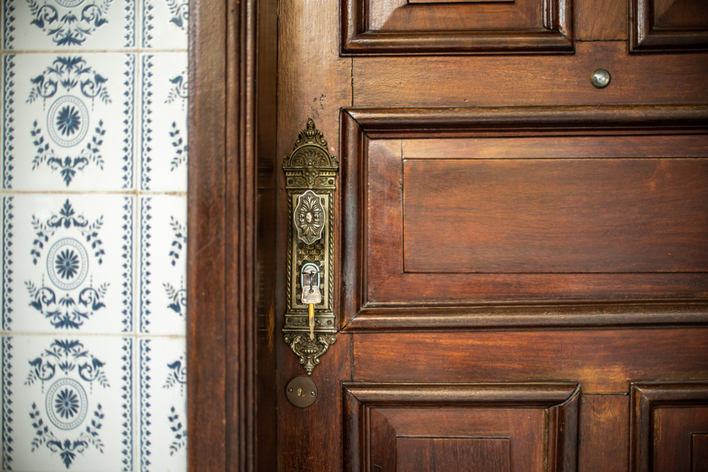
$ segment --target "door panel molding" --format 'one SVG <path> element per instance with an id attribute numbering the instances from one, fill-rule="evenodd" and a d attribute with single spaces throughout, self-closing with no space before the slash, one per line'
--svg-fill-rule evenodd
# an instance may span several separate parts
<path id="1" fill-rule="evenodd" d="M 406 140 L 440 138 L 478 138 L 492 138 L 500 142 L 502 138 L 551 139 L 554 144 L 562 139 L 585 138 L 603 142 L 602 136 L 616 137 L 622 145 L 631 145 L 630 137 L 640 135 L 658 139 L 663 135 L 671 135 L 673 139 L 694 134 L 698 142 L 704 142 L 708 129 L 708 106 L 523 107 L 442 109 L 347 109 L 342 118 L 343 189 L 342 279 L 346 288 L 342 292 L 343 330 L 486 327 L 616 326 L 631 325 L 696 324 L 707 320 L 708 273 L 700 270 L 668 272 L 657 266 L 658 271 L 632 272 L 503 273 L 436 274 L 406 273 L 402 253 L 387 249 L 368 254 L 372 244 L 378 248 L 392 237 L 403 240 L 404 180 L 402 166 L 396 171 L 396 162 L 403 163 Z M 562 301 L 560 293 L 542 292 L 562 281 L 565 296 L 573 286 L 588 298 L 571 295 Z M 607 157 L 616 151 L 597 145 L 593 157 Z M 507 287 L 527 287 L 512 293 Z M 619 159 L 628 153 L 618 149 Z M 496 290 L 500 296 L 488 298 Z M 369 201 L 376 194 L 376 205 Z M 675 163 L 689 163 L 679 158 Z"/>
<path id="2" fill-rule="evenodd" d="M 447 54 L 572 53 L 574 49 L 572 30 L 572 9 L 570 0 L 526 0 L 487 2 L 435 2 L 430 0 L 415 2 L 401 2 L 397 0 L 342 0 L 342 19 L 341 27 L 342 55 L 418 55 Z"/>
<path id="3" fill-rule="evenodd" d="M 371 471 L 374 463 L 386 470 L 396 470 L 396 443 L 399 438 L 426 438 L 439 441 L 460 439 L 477 440 L 471 449 L 482 456 L 484 449 L 500 453 L 504 450 L 489 444 L 489 440 L 507 439 L 513 451 L 509 471 L 529 470 L 529 466 L 546 464 L 549 472 L 575 472 L 577 465 L 577 445 L 580 386 L 574 382 L 443 384 L 369 383 L 343 382 L 342 387 L 343 403 L 344 471 Z M 508 456 L 504 455 L 504 460 L 508 465 Z"/>
<path id="4" fill-rule="evenodd" d="M 630 472 L 642 472 L 672 470 L 698 470 L 691 468 L 693 460 L 698 457 L 700 451 L 692 450 L 693 444 L 705 444 L 704 439 L 708 431 L 708 381 L 669 382 L 663 381 L 632 383 L 630 387 Z"/>
<path id="5" fill-rule="evenodd" d="M 681 2 L 663 2 L 665 8 L 659 8 L 661 2 L 657 0 L 630 0 L 630 52 L 638 52 L 642 53 L 653 52 L 702 51 L 708 50 L 708 17 L 704 3 L 699 0 L 689 0 Z M 663 14 L 659 14 L 659 9 L 664 10 Z"/>

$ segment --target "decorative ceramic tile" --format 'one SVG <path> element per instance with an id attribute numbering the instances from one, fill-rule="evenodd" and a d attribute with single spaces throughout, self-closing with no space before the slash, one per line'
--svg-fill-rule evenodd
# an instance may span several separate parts
<path id="1" fill-rule="evenodd" d="M 34 190 L 116 190 L 133 188 L 134 147 L 135 67 L 136 56 L 132 54 L 93 54 L 60 56 L 47 54 L 5 55 L 3 63 L 3 185 L 5 189 Z"/>
<path id="2" fill-rule="evenodd" d="M 186 325 L 186 292 L 185 288 L 186 264 L 186 197 L 170 196 L 141 197 L 140 204 L 140 313 L 139 333 L 185 335 Z"/>
<path id="3" fill-rule="evenodd" d="M 136 0 L 3 0 L 3 43 L 5 49 L 20 50 L 95 49 L 121 49 L 135 47 Z"/>
<path id="4" fill-rule="evenodd" d="M 3 289 L 2 329 L 6 331 L 74 334 L 78 331 L 85 333 L 120 333 L 133 331 L 133 259 L 135 198 L 121 195 L 65 195 L 28 195 L 6 196 L 2 198 L 3 220 Z"/>
<path id="5" fill-rule="evenodd" d="M 140 190 L 163 191 L 186 191 L 187 177 L 187 52 L 182 53 L 166 53 L 145 55 L 141 56 L 141 167 Z"/>
<path id="6" fill-rule="evenodd" d="M 134 471 L 134 367 L 135 361 L 134 342 L 131 338 L 91 336 L 77 337 L 31 336 L 2 337 L 2 408 L 3 470 L 80 471 Z"/>
<path id="7" fill-rule="evenodd" d="M 140 372 L 139 389 L 139 452 L 140 472 L 172 471 L 170 472 L 186 471 L 186 449 L 187 435 L 186 412 L 186 369 L 185 340 L 170 338 L 139 339 Z"/>
<path id="8" fill-rule="evenodd" d="M 179 49 L 187 50 L 188 6 L 188 0 L 143 0 L 142 11 L 141 47 L 145 48 L 166 49 L 174 50 Z"/>

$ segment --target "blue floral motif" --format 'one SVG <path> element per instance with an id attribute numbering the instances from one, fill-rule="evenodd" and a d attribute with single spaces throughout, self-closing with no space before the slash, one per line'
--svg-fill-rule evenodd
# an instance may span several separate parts
<path id="1" fill-rule="evenodd" d="M 177 0 L 166 0 L 169 11 L 172 16 L 169 21 L 181 29 L 181 30 L 186 32 L 188 24 L 188 2 L 181 2 Z"/>
<path id="2" fill-rule="evenodd" d="M 33 264 L 36 265 L 38 260 L 41 256 L 41 252 L 45 245 L 58 229 L 65 228 L 63 229 L 77 228 L 94 251 L 94 255 L 97 259 L 99 265 L 102 264 L 102 258 L 105 254 L 102 241 L 99 238 L 99 231 L 103 225 L 103 216 L 100 217 L 91 224 L 81 215 L 77 214 L 71 202 L 68 198 L 60 209 L 58 214 L 54 214 L 44 222 L 33 216 L 32 219 L 32 225 L 35 231 L 35 237 L 30 254 L 33 258 Z"/>
<path id="3" fill-rule="evenodd" d="M 64 251 L 60 252 L 55 261 L 57 271 L 62 278 L 71 279 L 78 272 L 79 266 L 79 258 L 73 250 L 69 249 L 65 249 Z"/>
<path id="4" fill-rule="evenodd" d="M 52 453 L 58 453 L 66 468 L 69 469 L 78 454 L 82 454 L 91 444 L 102 453 L 104 446 L 99 436 L 99 430 L 101 429 L 104 416 L 102 406 L 98 404 L 91 422 L 81 434 L 79 437 L 73 440 L 68 439 L 62 440 L 58 439 L 51 431 L 48 424 L 45 424 L 35 403 L 33 403 L 31 411 L 29 415 L 32 420 L 32 425 L 35 430 L 35 434 L 31 444 L 33 452 L 43 446 L 46 446 Z"/>
<path id="5" fill-rule="evenodd" d="M 187 239 L 187 230 L 186 225 L 182 225 L 178 220 L 173 217 L 171 217 L 170 225 L 173 231 L 174 235 L 169 254 L 171 261 L 171 265 L 175 266 L 186 243 Z"/>
<path id="6" fill-rule="evenodd" d="M 169 283 L 164 283 L 163 285 L 167 294 L 168 298 L 171 303 L 167 307 L 171 309 L 179 315 L 183 317 L 186 313 L 186 291 L 184 288 L 176 289 Z"/>
<path id="7" fill-rule="evenodd" d="M 55 403 L 54 408 L 61 418 L 73 418 L 75 414 L 79 412 L 79 401 L 78 396 L 72 389 L 64 389 L 59 393 L 55 399 Z"/>
<path id="8" fill-rule="evenodd" d="M 32 282 L 24 282 L 31 298 L 30 306 L 34 308 L 50 320 L 50 324 L 56 328 L 77 329 L 98 310 L 105 307 L 103 303 L 109 284 L 105 282 L 96 289 L 89 287 L 82 289 L 79 293 L 77 299 L 68 294 L 58 300 L 53 289 L 43 286 L 38 289 Z"/>
<path id="9" fill-rule="evenodd" d="M 75 106 L 67 105 L 60 110 L 56 120 L 58 128 L 62 135 L 70 136 L 76 133 L 81 125 L 81 117 Z"/>
<path id="10" fill-rule="evenodd" d="M 169 132 L 171 143 L 174 149 L 175 154 L 170 163 L 170 171 L 173 172 L 181 165 L 185 163 L 187 159 L 188 145 L 183 140 L 180 129 L 177 126 L 177 122 L 172 122 L 172 128 Z"/>
<path id="11" fill-rule="evenodd" d="M 45 350 L 38 358 L 28 361 L 32 368 L 24 385 L 31 385 L 39 379 L 43 383 L 50 380 L 55 376 L 58 369 L 66 375 L 76 371 L 80 378 L 92 385 L 95 380 L 101 387 L 109 387 L 108 381 L 103 368 L 105 364 L 90 353 L 81 342 L 74 340 L 56 340 L 51 343 L 50 348 Z"/>
<path id="12" fill-rule="evenodd" d="M 47 99 L 55 96 L 60 87 L 69 92 L 78 87 L 79 92 L 86 98 L 93 99 L 97 97 L 105 104 L 111 103 L 106 85 L 107 79 L 92 69 L 81 56 L 68 56 L 64 57 L 57 57 L 45 70 L 41 75 L 35 77 L 30 80 L 33 85 L 26 103 L 32 103 L 39 98 Z"/>
<path id="13" fill-rule="evenodd" d="M 78 171 L 81 171 L 91 163 L 95 164 L 100 170 L 103 170 L 104 161 L 100 152 L 100 148 L 103 143 L 103 137 L 105 133 L 102 120 L 94 130 L 94 135 L 84 148 L 82 148 L 79 155 L 74 157 L 68 156 L 62 157 L 55 153 L 55 152 L 45 140 L 37 121 L 34 121 L 33 128 L 30 132 L 33 139 L 33 144 L 36 148 L 36 154 L 32 161 L 32 171 L 38 168 L 44 163 L 53 170 L 60 170 L 60 175 L 68 188 Z"/>
<path id="14" fill-rule="evenodd" d="M 187 436 L 187 431 L 180 421 L 179 417 L 174 406 L 171 406 L 171 412 L 172 414 L 167 417 L 170 424 L 170 427 L 174 434 L 174 439 L 169 447 L 171 456 L 182 448 L 186 446 Z"/>
<path id="15" fill-rule="evenodd" d="M 165 384 L 163 388 L 169 389 L 176 385 L 180 385 L 181 393 L 184 394 L 183 389 L 186 384 L 187 379 L 186 364 L 184 361 L 184 355 L 177 360 L 167 365 L 170 370 Z"/>
<path id="16" fill-rule="evenodd" d="M 79 1 L 75 8 L 67 8 L 66 13 L 60 13 L 53 5 L 45 4 L 41 6 L 34 0 L 27 0 L 33 19 L 32 24 L 38 27 L 50 37 L 54 43 L 60 46 L 77 46 L 82 45 L 84 41 L 100 27 L 108 22 L 106 18 L 108 11 L 113 0 L 104 0 L 100 2 L 95 2 L 81 7 Z"/>
<path id="17" fill-rule="evenodd" d="M 186 445 L 187 437 L 187 431 L 180 420 L 179 414 L 176 412 L 176 408 L 172 405 L 171 410 L 171 415 L 167 415 L 171 430 L 174 434 L 174 438 L 169 447 L 170 451 L 170 455 L 173 455 Z M 163 388 L 169 389 L 178 384 L 180 385 L 180 395 L 184 396 L 184 386 L 186 385 L 187 377 L 186 365 L 184 362 L 184 355 L 179 359 L 167 365 L 170 372 Z"/>
<path id="18" fill-rule="evenodd" d="M 166 104 L 170 104 L 174 102 L 179 99 L 182 101 L 182 106 L 185 105 L 188 98 L 188 87 L 187 72 L 183 71 L 180 75 L 174 77 L 169 81 L 172 85 L 168 94 L 168 96 L 165 102 Z"/>

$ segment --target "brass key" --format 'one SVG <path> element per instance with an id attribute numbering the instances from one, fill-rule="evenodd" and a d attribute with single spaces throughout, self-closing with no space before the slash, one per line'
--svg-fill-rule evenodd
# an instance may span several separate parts
<path id="1" fill-rule="evenodd" d="M 301 275 L 302 299 L 302 303 L 308 305 L 308 319 L 310 340 L 314 340 L 315 314 L 314 305 L 322 302 L 322 297 L 320 287 L 320 269 L 318 265 L 313 263 L 308 263 L 303 265 Z"/>

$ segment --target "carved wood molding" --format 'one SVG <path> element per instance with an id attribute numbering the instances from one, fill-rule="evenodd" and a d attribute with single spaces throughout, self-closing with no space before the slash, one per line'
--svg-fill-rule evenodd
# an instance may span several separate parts
<path id="1" fill-rule="evenodd" d="M 657 24 L 655 16 L 655 0 L 630 0 L 630 13 L 629 40 L 630 52 L 666 52 L 689 51 L 703 51 L 708 50 L 708 26 L 687 28 L 669 24 L 663 25 L 661 23 Z M 685 13 L 690 16 L 690 11 Z M 681 4 L 677 2 L 675 6 Z"/>
<path id="2" fill-rule="evenodd" d="M 658 382 L 639 382 L 630 384 L 630 472 L 651 472 L 652 468 L 652 457 L 656 457 L 655 424 L 654 414 L 657 408 L 666 407 L 677 409 L 696 407 L 708 408 L 708 382 Z M 684 441 L 689 441 L 690 437 L 686 437 Z M 691 434 L 687 431 L 687 436 Z"/>
<path id="3" fill-rule="evenodd" d="M 548 415 L 548 423 L 546 427 L 547 440 L 544 453 L 549 472 L 570 472 L 576 470 L 580 388 L 579 384 L 568 382 L 529 383 L 476 383 L 472 384 L 386 383 L 344 382 L 342 386 L 344 446 L 344 471 L 371 471 L 370 452 L 372 440 L 381 441 L 387 438 L 372 438 L 371 412 L 380 408 L 385 420 L 385 412 L 394 409 L 425 408 L 429 409 L 462 408 L 485 408 L 544 409 Z M 387 424 L 387 434 L 395 438 L 400 434 L 393 425 Z"/>
<path id="4" fill-rule="evenodd" d="M 342 55 L 418 55 L 447 54 L 572 53 L 574 49 L 572 31 L 572 9 L 570 0 L 540 0 L 543 16 L 540 24 L 529 23 L 523 27 L 510 27 L 506 24 L 508 15 L 524 16 L 513 3 L 496 12 L 497 23 L 494 28 L 468 26 L 469 29 L 433 29 L 421 31 L 414 22 L 412 27 L 408 22 L 411 12 L 432 12 L 434 8 L 455 8 L 455 16 L 462 14 L 474 19 L 477 9 L 487 7 L 474 2 L 454 5 L 424 5 L 431 2 L 420 2 L 397 7 L 391 11 L 391 15 L 385 22 L 392 29 L 383 31 L 372 28 L 369 24 L 373 1 L 384 2 L 386 0 L 342 0 Z M 396 11 L 405 13 L 406 21 L 399 24 L 395 17 Z"/>
<path id="5" fill-rule="evenodd" d="M 659 130 L 680 130 L 684 132 L 708 132 L 708 105 L 689 105 L 684 106 L 575 106 L 553 107 L 501 107 L 436 109 L 432 108 L 410 109 L 349 109 L 344 112 L 358 123 L 364 133 L 370 138 L 452 137 L 578 135 L 591 133 L 607 135 L 622 134 L 655 134 Z"/>

